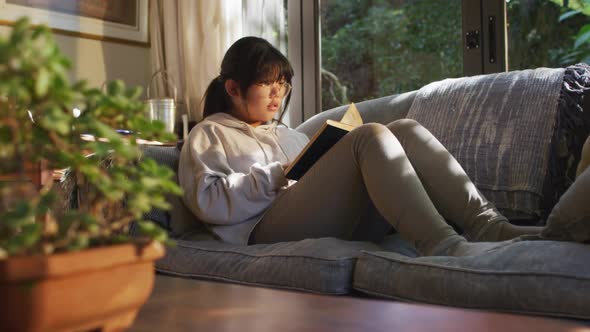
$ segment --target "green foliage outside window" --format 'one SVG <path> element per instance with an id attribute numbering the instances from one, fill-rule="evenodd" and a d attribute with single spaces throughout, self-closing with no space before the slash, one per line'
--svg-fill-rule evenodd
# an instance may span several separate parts
<path id="1" fill-rule="evenodd" d="M 581 29 L 588 30 L 590 20 L 586 14 L 573 15 L 568 13 L 572 12 L 572 6 L 579 9 L 584 1 L 569 0 L 569 7 L 563 7 L 563 0 L 511 0 L 507 3 L 508 19 L 508 54 L 509 70 L 514 70 L 541 67 L 560 67 L 582 62 L 590 62 L 590 43 L 582 43 L 576 42 Z M 586 11 L 590 15 L 590 7 Z"/>
<path id="2" fill-rule="evenodd" d="M 419 0 L 407 1 L 389 0 L 353 0 L 349 1 L 327 1 L 321 2 L 323 16 L 321 22 L 322 74 L 322 110 L 328 109 L 351 101 L 355 102 L 417 89 L 430 82 L 451 77 L 463 76 L 463 38 L 461 30 L 461 1 Z M 509 52 L 509 70 L 542 67 L 557 67 L 590 60 L 590 0 L 570 0 L 565 7 L 562 0 L 509 0 L 507 4 Z"/>

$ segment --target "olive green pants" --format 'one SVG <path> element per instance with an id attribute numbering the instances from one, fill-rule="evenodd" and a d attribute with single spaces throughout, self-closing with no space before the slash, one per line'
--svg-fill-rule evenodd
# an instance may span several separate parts
<path id="1" fill-rule="evenodd" d="M 468 241 L 503 241 L 525 234 L 537 234 L 541 230 L 537 227 L 519 227 L 510 224 L 476 188 L 457 161 L 430 132 L 413 120 L 405 119 L 393 122 L 387 126 L 376 124 L 367 124 L 357 128 L 343 138 L 314 165 L 297 184 L 290 187 L 278 197 L 252 232 L 250 243 L 269 243 L 300 240 L 306 238 L 333 237 L 344 239 L 354 239 L 356 231 L 375 222 L 368 217 L 367 208 L 374 206 L 377 216 L 382 216 L 405 239 L 411 242 L 424 255 L 471 254 L 466 246 Z M 458 235 L 446 220 L 455 224 L 464 231 L 463 236 Z M 375 227 L 374 237 L 384 236 L 387 229 Z M 463 250 L 455 250 L 459 244 Z"/>

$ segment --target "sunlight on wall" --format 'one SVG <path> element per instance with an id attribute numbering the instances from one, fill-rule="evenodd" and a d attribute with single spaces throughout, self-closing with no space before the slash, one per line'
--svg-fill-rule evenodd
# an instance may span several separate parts
<path id="1" fill-rule="evenodd" d="M 100 87 L 105 80 L 122 79 L 128 85 L 140 85 L 145 88 L 150 76 L 150 49 L 146 47 L 140 47 L 110 42 L 105 42 L 83 38 L 79 38 L 61 35 L 56 35 L 56 40 L 65 54 L 69 56 L 72 61 L 72 79 L 86 79 L 91 86 Z"/>
<path id="2" fill-rule="evenodd" d="M 55 38 L 61 50 L 71 61 L 71 67 L 70 80 L 75 80 L 86 79 L 91 87 L 100 87 L 105 80 L 121 79 L 129 86 L 139 85 L 145 88 L 151 75 L 150 48 L 111 42 L 105 42 L 91 39 L 55 34 Z M 0 36 L 6 36 L 10 33 L 11 28 L 7 26 L 0 26 Z"/>

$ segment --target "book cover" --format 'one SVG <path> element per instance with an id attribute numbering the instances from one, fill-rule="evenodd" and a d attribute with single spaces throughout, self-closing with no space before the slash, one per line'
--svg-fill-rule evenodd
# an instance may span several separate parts
<path id="1" fill-rule="evenodd" d="M 310 168 L 334 145 L 351 130 L 363 124 L 362 118 L 353 102 L 349 107 L 340 121 L 327 120 L 320 128 L 301 152 L 294 160 L 291 165 L 285 171 L 287 179 L 299 180 L 307 171 Z"/>

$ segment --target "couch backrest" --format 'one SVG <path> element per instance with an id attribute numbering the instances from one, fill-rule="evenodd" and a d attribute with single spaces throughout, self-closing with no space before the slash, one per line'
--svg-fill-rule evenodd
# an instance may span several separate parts
<path id="1" fill-rule="evenodd" d="M 405 118 L 411 106 L 417 91 L 411 91 L 404 93 L 378 98 L 355 103 L 363 119 L 364 123 L 372 122 L 386 124 L 401 118 Z M 310 138 L 326 120 L 340 120 L 349 105 L 343 105 L 323 112 L 312 117 L 296 128 L 296 130 L 306 134 Z"/>
<path id="2" fill-rule="evenodd" d="M 408 116 L 409 110 L 425 104 L 423 115 L 419 120 L 426 127 L 454 154 L 479 189 L 511 219 L 532 219 L 545 218 L 561 195 L 572 182 L 582 145 L 590 130 L 589 98 L 581 98 L 590 91 L 590 80 L 589 67 L 583 63 L 566 68 L 562 80 L 555 79 L 551 92 L 560 94 L 558 103 L 554 98 L 550 104 L 539 104 L 539 100 L 549 92 L 540 79 L 526 80 L 527 75 L 533 72 L 557 72 L 564 69 L 543 69 L 493 74 L 439 81 L 415 91 L 359 102 L 357 106 L 365 123 L 374 122 L 385 124 Z M 340 120 L 348 105 L 343 105 L 316 115 L 295 129 L 311 137 L 327 119 Z M 527 138 L 532 145 L 524 151 L 542 150 L 543 162 L 520 161 L 522 156 L 511 151 L 524 150 L 523 143 Z M 512 89 L 513 79 L 503 83 L 497 77 L 520 77 L 521 89 L 514 89 L 516 96 L 528 96 L 524 99 L 509 100 L 510 107 L 501 107 L 506 100 L 508 91 Z M 423 96 L 436 84 L 441 86 L 440 97 L 457 100 L 439 106 L 433 97 L 425 101 Z M 463 95 L 448 87 L 447 82 L 468 82 L 480 80 L 488 83 L 478 85 L 468 84 Z M 495 183 L 500 180 L 514 175 L 519 168 L 518 183 Z M 514 137 L 524 137 L 523 141 L 510 138 L 506 144 L 507 136 L 500 132 L 514 129 Z M 496 167 L 507 158 L 521 162 L 509 167 Z M 540 116 L 545 110 L 557 108 L 557 115 Z M 491 132 L 503 140 L 499 143 L 489 138 Z M 543 144 L 536 139 L 541 133 L 545 134 Z M 515 120 L 510 124 L 505 115 L 510 114 Z M 455 142 L 448 142 L 448 136 L 455 137 Z M 481 126 L 474 131 L 472 122 Z M 535 110 L 534 114 L 525 113 L 531 109 Z M 529 125 L 536 119 L 537 126 Z M 519 116 L 523 116 L 523 121 L 518 121 Z M 457 143 L 461 150 L 454 148 Z M 536 97 L 528 98 L 536 93 Z"/>

